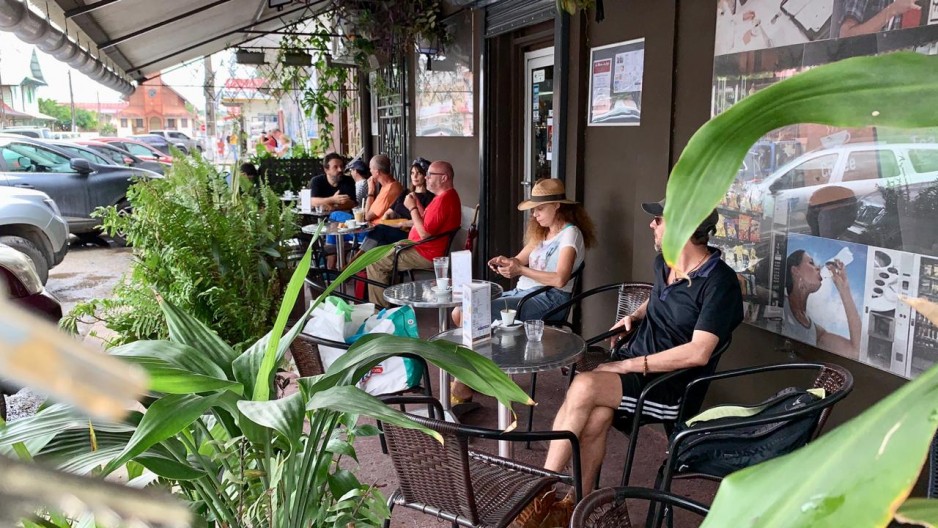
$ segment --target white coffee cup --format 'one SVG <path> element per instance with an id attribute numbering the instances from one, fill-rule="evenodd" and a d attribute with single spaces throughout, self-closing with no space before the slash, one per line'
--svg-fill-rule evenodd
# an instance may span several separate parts
<path id="1" fill-rule="evenodd" d="M 503 327 L 511 326 L 514 324 L 516 315 L 516 310 L 512 309 L 503 309 L 500 313 Z"/>
<path id="2" fill-rule="evenodd" d="M 450 288 L 450 278 L 446 277 L 441 278 L 436 278 L 438 290 L 444 291 L 448 291 Z"/>

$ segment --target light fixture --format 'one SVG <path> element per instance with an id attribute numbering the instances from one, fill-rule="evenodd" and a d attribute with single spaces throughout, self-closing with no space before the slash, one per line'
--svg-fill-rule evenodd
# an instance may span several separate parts
<path id="1" fill-rule="evenodd" d="M 261 51 L 250 51 L 242 49 L 238 49 L 235 54 L 236 61 L 238 64 L 253 65 L 261 65 L 266 64 L 265 54 Z"/>
<path id="2" fill-rule="evenodd" d="M 420 35 L 415 42 L 418 54 L 426 56 L 426 71 L 432 71 L 432 61 L 442 50 L 442 46 L 440 38 L 438 35 L 434 35 L 429 38 Z"/>
<path id="3" fill-rule="evenodd" d="M 281 61 L 284 65 L 302 67 L 311 66 L 312 62 L 312 58 L 310 54 L 303 51 L 295 50 L 285 52 Z"/>
<path id="4" fill-rule="evenodd" d="M 294 0 L 267 0 L 268 8 L 272 9 L 276 9 L 281 12 L 285 6 L 290 4 Z"/>

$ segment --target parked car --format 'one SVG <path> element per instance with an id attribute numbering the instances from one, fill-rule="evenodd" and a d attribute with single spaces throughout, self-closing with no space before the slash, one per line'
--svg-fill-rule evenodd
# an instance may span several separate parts
<path id="1" fill-rule="evenodd" d="M 765 212 L 773 214 L 774 223 L 787 225 L 789 231 L 808 232 L 822 236 L 831 235 L 817 232 L 816 217 L 819 210 L 829 209 L 842 219 L 836 221 L 834 236 L 840 234 L 853 223 L 859 208 L 859 202 L 865 198 L 880 193 L 881 188 L 898 186 L 910 189 L 938 181 L 938 144 L 849 144 L 807 153 L 793 160 L 753 187 L 755 194 L 762 196 Z"/>
<path id="2" fill-rule="evenodd" d="M 173 158 L 162 152 L 149 144 L 129 138 L 105 137 L 100 137 L 93 140 L 115 146 L 127 151 L 143 160 L 160 162 L 167 166 L 172 165 Z"/>
<path id="3" fill-rule="evenodd" d="M 162 136 L 153 134 L 140 134 L 128 136 L 131 138 L 147 144 L 162 152 L 167 155 L 171 155 L 170 148 L 172 146 L 180 150 L 185 154 L 188 154 L 188 147 L 181 142 L 171 141 Z"/>
<path id="4" fill-rule="evenodd" d="M 0 244 L 0 274 L 3 278 L 3 286 L 0 287 L 12 302 L 56 324 L 61 318 L 63 314 L 60 302 L 44 288 L 42 282 L 37 274 L 32 261 L 22 253 L 8 246 Z M 14 394 L 16 390 L 3 384 L 4 380 L 0 379 L 0 418 L 7 420 L 5 395 Z"/>
<path id="5" fill-rule="evenodd" d="M 86 159 L 91 162 L 101 165 L 116 165 L 125 166 L 121 163 L 117 163 L 112 159 L 101 154 L 66 140 L 45 140 L 44 143 L 52 145 L 69 154 L 70 157 L 80 157 Z"/>
<path id="6" fill-rule="evenodd" d="M 68 250 L 69 228 L 54 201 L 45 193 L 34 190 L 11 187 L 0 187 L 0 242 L 21 252 L 31 259 L 41 282 L 45 284 L 50 269 L 62 262 Z"/>
<path id="7" fill-rule="evenodd" d="M 196 150 L 201 153 L 203 151 L 203 147 L 199 141 L 190 137 L 184 133 L 174 130 L 151 130 L 148 134 L 162 136 L 175 145 L 181 144 L 185 146 L 185 151 L 180 147 L 183 152 L 188 154 L 188 153 Z"/>
<path id="8" fill-rule="evenodd" d="M 55 200 L 72 233 L 78 235 L 98 234 L 99 220 L 90 216 L 97 207 L 113 205 L 130 210 L 126 199 L 126 193 L 133 177 L 146 178 L 161 178 L 157 173 L 140 169 L 97 164 L 80 157 L 75 157 L 53 145 L 36 140 L 8 136 L 0 138 L 0 185 L 41 190 Z"/>
<path id="9" fill-rule="evenodd" d="M 96 152 L 120 165 L 148 170 L 161 174 L 165 174 L 165 164 L 156 161 L 144 160 L 115 145 L 101 142 L 86 140 L 76 140 L 75 144 L 88 148 Z"/>
<path id="10" fill-rule="evenodd" d="M 53 139 L 53 133 L 49 128 L 43 127 L 38 127 L 24 126 L 22 127 L 9 127 L 0 129 L 0 133 L 21 135 L 22 136 L 41 139 Z"/>

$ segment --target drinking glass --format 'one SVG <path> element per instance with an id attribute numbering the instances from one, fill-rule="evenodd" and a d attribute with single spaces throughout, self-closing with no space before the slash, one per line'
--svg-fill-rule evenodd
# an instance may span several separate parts
<path id="1" fill-rule="evenodd" d="M 541 342 L 544 328 L 544 320 L 526 320 L 524 325 L 526 336 L 529 342 Z"/>
<path id="2" fill-rule="evenodd" d="M 357 223 L 362 223 L 364 220 L 364 211 L 361 207 L 357 207 L 352 209 L 352 211 L 354 218 Z"/>
<path id="3" fill-rule="evenodd" d="M 449 277 L 449 257 L 445 256 L 443 257 L 437 257 L 433 259 L 434 270 L 437 283 L 437 287 L 442 288 L 448 284 L 442 284 L 440 279 L 445 279 Z M 442 282 L 448 282 L 447 280 Z"/>

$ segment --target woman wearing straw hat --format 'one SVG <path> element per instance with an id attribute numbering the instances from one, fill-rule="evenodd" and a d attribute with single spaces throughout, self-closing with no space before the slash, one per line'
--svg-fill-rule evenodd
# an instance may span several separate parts
<path id="1" fill-rule="evenodd" d="M 541 179 L 534 185 L 531 198 L 518 204 L 518 209 L 522 211 L 531 210 L 531 215 L 525 236 L 525 247 L 514 257 L 496 256 L 488 261 L 488 266 L 495 272 L 509 279 L 519 278 L 515 288 L 507 291 L 492 301 L 491 313 L 495 316 L 504 308 L 516 309 L 521 299 L 536 288 L 548 285 L 552 288 L 525 301 L 522 312 L 515 314 L 519 321 L 541 319 L 548 311 L 570 299 L 573 286 L 571 275 L 584 260 L 586 249 L 593 246 L 595 239 L 593 223 L 582 205 L 566 197 L 564 183 L 558 179 Z M 458 403 L 471 397 L 471 391 L 457 382 L 453 389 L 454 400 Z M 453 319 L 457 326 L 461 324 L 461 313 L 458 308 L 453 311 Z"/>

